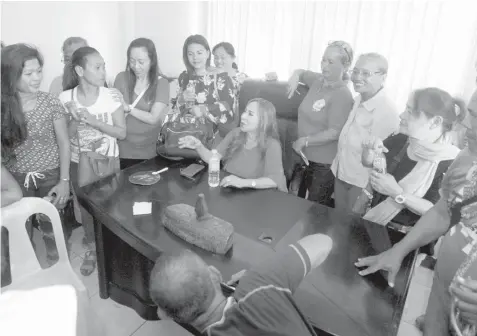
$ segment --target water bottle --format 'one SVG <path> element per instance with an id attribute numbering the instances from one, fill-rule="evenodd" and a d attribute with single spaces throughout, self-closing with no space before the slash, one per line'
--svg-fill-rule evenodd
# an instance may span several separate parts
<path id="1" fill-rule="evenodd" d="M 220 180 L 220 158 L 218 153 L 216 149 L 212 150 L 212 156 L 209 161 L 208 168 L 208 183 L 210 187 L 215 187 L 219 186 Z"/>

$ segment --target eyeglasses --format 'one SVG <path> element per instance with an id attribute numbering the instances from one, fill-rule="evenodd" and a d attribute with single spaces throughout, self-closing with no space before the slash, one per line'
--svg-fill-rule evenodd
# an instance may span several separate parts
<path id="1" fill-rule="evenodd" d="M 328 46 L 337 46 L 343 49 L 345 52 L 348 58 L 348 60 L 350 63 L 352 59 L 351 55 L 351 51 L 348 48 L 349 45 L 346 43 L 342 41 L 329 41 Z"/>
<path id="2" fill-rule="evenodd" d="M 366 78 L 366 79 L 371 77 L 372 75 L 377 74 L 383 74 L 383 72 L 381 71 L 371 72 L 367 70 L 357 69 L 355 68 L 350 71 L 351 75 L 355 77 L 359 76 L 361 73 L 362 77 Z"/>

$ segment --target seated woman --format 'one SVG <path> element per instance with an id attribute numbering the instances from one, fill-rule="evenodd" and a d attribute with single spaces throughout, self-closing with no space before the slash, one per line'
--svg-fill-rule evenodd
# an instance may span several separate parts
<path id="1" fill-rule="evenodd" d="M 249 100 L 245 111 L 241 116 L 240 127 L 231 131 L 216 148 L 221 157 L 225 171 L 231 174 L 221 181 L 221 186 L 230 186 L 240 188 L 254 188 L 259 189 L 276 188 L 286 192 L 286 185 L 282 162 L 281 147 L 278 138 L 275 107 L 269 101 L 259 98 Z M 191 136 L 187 136 L 179 139 L 180 148 L 196 149 L 203 161 L 209 162 L 212 154 L 199 140 Z"/>
<path id="2" fill-rule="evenodd" d="M 184 44 L 183 51 L 183 60 L 187 70 L 182 73 L 179 77 L 179 84 L 180 88 L 177 97 L 177 104 L 181 111 L 186 111 L 196 116 L 205 116 L 212 122 L 218 130 L 218 135 L 224 137 L 230 129 L 229 125 L 234 123 L 234 117 L 233 108 L 235 101 L 234 85 L 228 73 L 223 72 L 218 74 L 216 69 L 210 67 L 211 54 L 209 45 L 206 39 L 200 35 L 192 35 L 187 38 Z"/>
<path id="3" fill-rule="evenodd" d="M 348 118 L 354 103 L 352 95 L 347 85 L 349 79 L 348 72 L 353 60 L 353 50 L 348 43 L 341 41 L 336 41 L 329 44 L 322 57 L 321 64 L 321 74 L 300 69 L 296 70 L 289 80 L 289 98 L 294 94 L 300 81 L 310 88 L 308 92 L 298 109 L 298 138 L 293 144 L 293 149 L 296 154 L 303 153 L 310 163 L 305 172 L 304 179 L 305 186 L 308 190 L 308 199 L 330 207 L 333 205 L 331 198 L 334 190 L 334 176 L 331 170 L 331 164 L 336 155 L 339 136 Z M 297 159 L 297 155 L 292 155 Z"/>
<path id="4" fill-rule="evenodd" d="M 229 124 L 228 127 L 234 128 L 238 126 L 239 120 L 239 98 L 240 88 L 247 76 L 246 74 L 239 71 L 237 65 L 235 61 L 236 56 L 235 54 L 235 50 L 232 44 L 228 42 L 221 42 L 216 45 L 212 50 L 214 57 L 214 62 L 216 69 L 218 73 L 227 72 L 231 78 L 234 86 L 235 102 L 233 109 L 234 113 L 234 122 Z"/>
<path id="5" fill-rule="evenodd" d="M 40 84 L 43 78 L 43 58 L 38 50 L 25 44 L 13 44 L 2 49 L 1 58 L 1 94 L 2 116 L 1 129 L 2 159 L 5 166 L 21 187 L 25 197 L 39 197 L 54 196 L 51 202 L 59 208 L 63 208 L 69 199 L 70 193 L 69 181 L 70 177 L 70 152 L 66 116 L 65 111 L 59 100 L 48 93 L 39 91 Z M 51 224 L 44 216 L 34 216 L 38 225 L 47 249 L 47 261 L 52 264 L 57 260 L 58 256 Z M 29 235 L 33 234 L 33 223 L 28 221 Z"/>
<path id="6" fill-rule="evenodd" d="M 372 198 L 370 202 L 370 209 L 363 208 L 365 219 L 382 224 L 386 224 L 390 222 L 399 226 L 414 226 L 421 216 L 429 210 L 439 199 L 439 189 L 443 176 L 460 151 L 456 146 L 452 145 L 452 139 L 449 133 L 457 122 L 465 117 L 467 109 L 464 102 L 452 97 L 446 92 L 437 88 L 427 88 L 414 91 L 407 102 L 406 110 L 400 116 L 401 120 L 399 134 L 392 135 L 380 145 L 374 138 L 370 147 L 376 148 L 382 145 L 386 148 L 387 174 L 372 172 L 367 190 Z"/>
<path id="7" fill-rule="evenodd" d="M 126 115 L 126 126 L 127 134 L 125 140 L 118 141 L 121 170 L 156 156 L 156 144 L 164 117 L 164 113 L 169 102 L 169 81 L 161 76 L 155 44 L 148 38 L 138 38 L 129 45 L 127 52 L 127 63 L 126 70 L 118 74 L 114 83 L 113 94 L 122 105 Z"/>
<path id="8" fill-rule="evenodd" d="M 126 137 L 126 123 L 122 104 L 115 100 L 110 90 L 103 86 L 106 78 L 105 63 L 102 57 L 97 50 L 91 47 L 81 47 L 73 53 L 70 66 L 64 74 L 65 78 L 70 79 L 65 81 L 65 91 L 60 94 L 59 98 L 69 111 L 71 115 L 71 120 L 69 124 L 69 131 L 71 147 L 71 176 L 74 194 L 81 187 L 119 171 L 119 152 L 117 139 L 121 140 Z M 86 276 L 91 274 L 96 266 L 96 255 L 94 243 L 94 233 L 93 218 L 83 207 L 79 206 L 81 213 L 81 220 L 76 220 L 83 224 L 85 235 L 84 243 L 87 247 L 81 268 L 81 273 Z"/>
<path id="9" fill-rule="evenodd" d="M 62 46 L 63 62 L 65 67 L 70 65 L 71 58 L 72 54 L 80 47 L 88 46 L 87 42 L 84 38 L 80 37 L 69 37 L 64 41 Z M 49 89 L 49 92 L 57 98 L 62 91 L 63 93 L 63 74 L 53 79 Z"/>
<path id="10" fill-rule="evenodd" d="M 453 302 L 460 311 L 460 317 L 457 321 L 458 327 L 464 332 L 460 334 L 476 336 L 477 286 L 477 244 L 475 244 L 475 228 L 477 224 L 477 150 L 477 113 L 473 112 L 477 110 L 469 109 L 470 115 L 470 126 L 467 132 L 468 147 L 461 151 L 446 173 L 442 181 L 439 201 L 428 211 L 423 215 L 407 235 L 390 249 L 378 255 L 360 259 L 355 263 L 357 267 L 366 268 L 359 272 L 362 276 L 382 270 L 388 271 L 388 282 L 392 285 L 406 255 L 444 235 L 439 251 L 423 326 L 423 336 L 443 336 L 456 335 L 451 320 L 451 306 Z"/>

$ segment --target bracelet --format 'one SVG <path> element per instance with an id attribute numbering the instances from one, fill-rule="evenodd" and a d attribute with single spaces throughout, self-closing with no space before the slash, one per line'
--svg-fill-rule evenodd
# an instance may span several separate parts
<path id="1" fill-rule="evenodd" d="M 70 180 L 70 178 L 61 178 L 61 181 L 69 182 Z"/>

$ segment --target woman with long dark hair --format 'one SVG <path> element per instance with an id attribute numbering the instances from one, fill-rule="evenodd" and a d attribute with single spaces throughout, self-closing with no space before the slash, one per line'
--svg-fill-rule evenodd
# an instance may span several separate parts
<path id="1" fill-rule="evenodd" d="M 126 114 L 127 135 L 125 139 L 118 142 L 119 146 L 120 164 L 122 169 L 156 156 L 156 144 L 163 119 L 164 120 L 166 108 L 169 103 L 169 81 L 162 76 L 159 66 L 157 54 L 154 42 L 146 38 L 138 38 L 131 42 L 127 50 L 127 59 L 126 70 L 117 75 L 112 92 L 116 99 L 121 103 Z"/>
<path id="2" fill-rule="evenodd" d="M 2 49 L 1 56 L 1 135 L 2 161 L 22 188 L 24 197 L 40 197 L 53 196 L 52 203 L 61 208 L 65 206 L 70 196 L 69 180 L 70 152 L 67 127 L 66 114 L 61 102 L 50 94 L 39 90 L 40 85 L 43 78 L 43 58 L 38 50 L 25 44 L 13 44 Z M 35 216 L 47 247 L 48 262 L 54 262 L 58 257 L 50 222 L 39 216 Z"/>
<path id="3" fill-rule="evenodd" d="M 218 130 L 219 137 L 224 137 L 231 129 L 230 124 L 234 123 L 234 117 L 233 108 L 235 101 L 234 85 L 228 73 L 217 73 L 216 69 L 210 67 L 211 57 L 211 51 L 207 40 L 201 35 L 191 35 L 185 40 L 183 48 L 183 59 L 186 69 L 179 77 L 179 90 L 177 103 L 182 111 L 186 111 L 196 116 L 200 117 L 204 116 L 213 123 Z"/>
<path id="4" fill-rule="evenodd" d="M 265 189 L 272 188 L 277 188 L 282 191 L 286 191 L 286 185 L 282 162 L 281 146 L 278 137 L 275 106 L 267 100 L 261 98 L 257 98 L 249 101 L 241 117 L 240 127 L 230 131 L 216 148 L 224 165 L 224 170 L 231 174 L 222 180 L 221 186 L 228 187 Z M 210 159 L 212 154 L 199 140 L 191 136 L 187 136 L 178 140 L 181 148 L 195 149 L 202 159 L 207 163 Z"/>
<path id="5" fill-rule="evenodd" d="M 119 151 L 117 141 L 126 138 L 126 127 L 123 107 L 113 97 L 109 89 L 103 87 L 106 78 L 105 63 L 99 52 L 91 47 L 81 47 L 73 53 L 70 65 L 65 71 L 64 76 L 69 80 L 65 82 L 65 91 L 60 94 L 59 98 L 68 109 L 71 115 L 69 127 L 72 155 L 71 171 L 73 190 L 112 174 L 119 170 Z M 85 233 L 84 243 L 87 247 L 81 268 L 81 273 L 86 276 L 91 274 L 96 266 L 96 255 L 94 241 L 94 230 L 92 217 L 85 209 L 80 206 L 81 212 L 81 219 L 77 221 L 82 223 Z"/>

